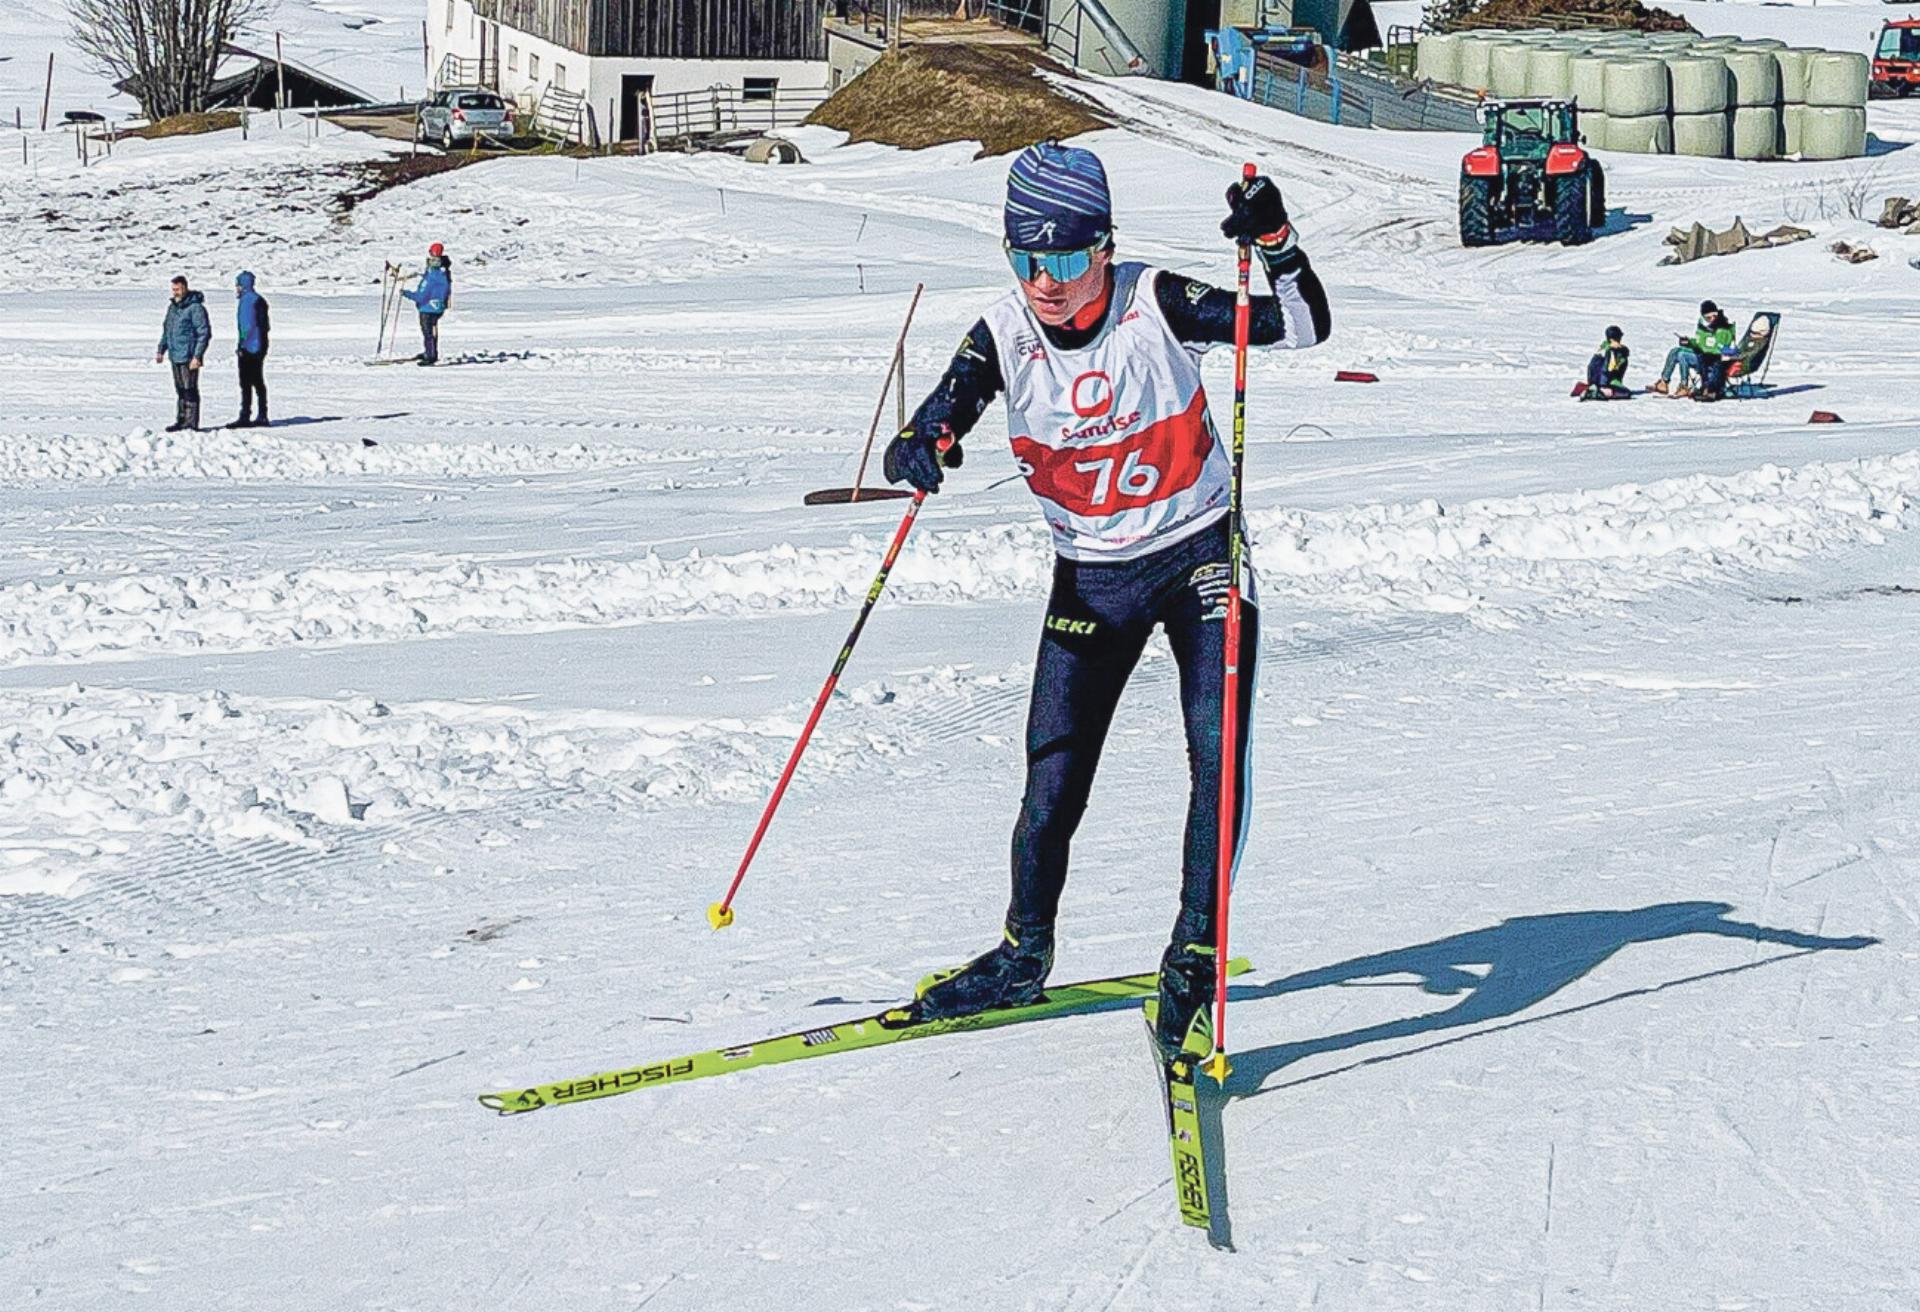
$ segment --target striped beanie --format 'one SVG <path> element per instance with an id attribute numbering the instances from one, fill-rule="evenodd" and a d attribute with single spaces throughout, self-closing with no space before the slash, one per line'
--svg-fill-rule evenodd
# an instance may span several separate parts
<path id="1" fill-rule="evenodd" d="M 1099 158 L 1090 151 L 1049 141 L 1029 147 L 1016 158 L 1009 172 L 1004 217 L 1007 242 L 1016 249 L 1068 251 L 1092 247 L 1112 229 L 1111 201 L 1105 170 Z"/>

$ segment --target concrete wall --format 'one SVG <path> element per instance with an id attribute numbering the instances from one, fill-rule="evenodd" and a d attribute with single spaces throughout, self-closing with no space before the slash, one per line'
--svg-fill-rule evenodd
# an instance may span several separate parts
<path id="1" fill-rule="evenodd" d="M 1180 75 L 1186 15 L 1186 0 L 1103 0 L 1110 15 L 1138 48 L 1151 75 L 1176 78 Z M 1073 58 L 1073 33 L 1079 32 L 1078 65 L 1088 71 L 1109 74 L 1123 74 L 1126 65 L 1082 10 L 1078 0 L 1048 0 L 1048 29 L 1055 33 L 1055 51 L 1064 58 Z"/>
<path id="2" fill-rule="evenodd" d="M 827 87 L 836 91 L 871 66 L 885 53 L 886 45 L 876 37 L 830 25 L 827 31 L 828 70 Z"/>

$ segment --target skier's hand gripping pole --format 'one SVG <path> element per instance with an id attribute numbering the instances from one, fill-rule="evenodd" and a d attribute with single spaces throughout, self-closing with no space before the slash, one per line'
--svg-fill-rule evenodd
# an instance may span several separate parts
<path id="1" fill-rule="evenodd" d="M 1237 838 L 1239 737 L 1239 676 L 1243 550 L 1241 501 L 1244 465 L 1246 386 L 1250 314 L 1251 241 L 1242 236 L 1237 242 L 1238 257 L 1234 333 L 1235 387 L 1232 429 L 1232 466 L 1228 514 L 1230 571 L 1224 631 L 1224 664 L 1217 863 L 1216 972 L 1213 1055 L 1204 1070 L 1222 1085 L 1231 1069 L 1226 1055 L 1225 1034 L 1229 948 L 1229 906 Z M 1241 194 L 1251 189 L 1259 173 L 1251 161 L 1243 166 Z"/>
<path id="2" fill-rule="evenodd" d="M 708 921 L 715 931 L 729 927 L 735 919 L 732 904 L 790 782 L 799 761 L 848 662 L 859 637 L 876 604 L 928 492 L 917 489 L 896 531 L 859 613 L 774 788 L 725 896 L 708 908 Z M 951 438 L 940 443 L 942 453 L 951 445 Z"/>

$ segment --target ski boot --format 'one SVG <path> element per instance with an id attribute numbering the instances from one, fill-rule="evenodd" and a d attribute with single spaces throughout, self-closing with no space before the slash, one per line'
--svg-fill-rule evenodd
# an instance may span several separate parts
<path id="1" fill-rule="evenodd" d="M 913 1003 L 886 1014 L 890 1024 L 913 1024 L 953 1019 L 991 1010 L 1032 1004 L 1043 996 L 1045 982 L 1053 964 L 1054 945 L 1052 928 L 1031 929 L 1018 932 L 1010 925 L 1003 930 L 1003 942 L 962 966 L 930 975 L 919 983 Z"/>
<path id="2" fill-rule="evenodd" d="M 1181 1052 L 1194 1023 L 1203 1023 L 1211 1036 L 1211 1012 L 1216 986 L 1216 949 L 1210 945 L 1174 942 L 1164 952 L 1159 974 L 1156 1040 L 1164 1057 L 1170 1059 Z"/>

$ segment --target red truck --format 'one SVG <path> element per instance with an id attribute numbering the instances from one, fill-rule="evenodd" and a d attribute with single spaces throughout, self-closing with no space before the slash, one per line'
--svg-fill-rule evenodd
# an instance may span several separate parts
<path id="1" fill-rule="evenodd" d="M 1920 19 L 1908 18 L 1901 20 L 1888 20 L 1884 22 L 1872 63 L 1871 92 L 1878 96 L 1907 96 L 1920 89 Z"/>

